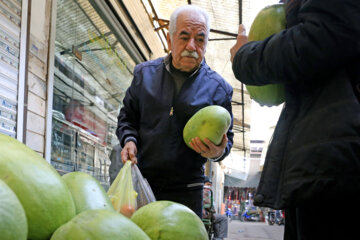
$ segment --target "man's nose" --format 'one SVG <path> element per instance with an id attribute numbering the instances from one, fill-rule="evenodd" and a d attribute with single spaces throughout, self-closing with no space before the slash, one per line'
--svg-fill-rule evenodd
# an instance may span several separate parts
<path id="1" fill-rule="evenodd" d="M 190 39 L 187 44 L 186 47 L 186 49 L 190 51 L 194 51 L 196 50 L 195 39 L 191 38 Z"/>

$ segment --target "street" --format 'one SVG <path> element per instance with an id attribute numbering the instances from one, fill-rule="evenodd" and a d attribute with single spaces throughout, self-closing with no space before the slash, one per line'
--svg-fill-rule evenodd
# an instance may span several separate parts
<path id="1" fill-rule="evenodd" d="M 283 240 L 284 227 L 283 225 L 279 226 L 275 224 L 271 226 L 266 223 L 262 222 L 243 222 L 236 220 L 232 220 L 234 221 L 229 222 L 228 237 L 226 240 Z"/>

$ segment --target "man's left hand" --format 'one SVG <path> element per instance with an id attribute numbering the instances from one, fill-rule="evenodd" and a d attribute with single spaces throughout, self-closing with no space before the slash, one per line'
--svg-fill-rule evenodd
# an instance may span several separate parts
<path id="1" fill-rule="evenodd" d="M 194 151 L 195 151 L 205 158 L 210 158 L 215 159 L 219 157 L 223 154 L 225 148 L 226 148 L 228 140 L 228 139 L 225 133 L 223 136 L 222 143 L 221 141 L 220 145 L 216 145 L 213 143 L 207 138 L 205 138 L 202 143 L 199 137 L 194 138 L 190 143 Z"/>

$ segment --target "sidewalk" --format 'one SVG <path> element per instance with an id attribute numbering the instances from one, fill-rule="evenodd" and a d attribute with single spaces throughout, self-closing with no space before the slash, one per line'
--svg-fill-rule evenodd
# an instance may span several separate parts
<path id="1" fill-rule="evenodd" d="M 284 226 L 273 225 L 271 226 L 265 223 L 261 222 L 243 222 L 236 220 L 232 220 L 234 221 L 229 222 L 228 237 L 226 240 L 282 240 L 284 232 Z"/>

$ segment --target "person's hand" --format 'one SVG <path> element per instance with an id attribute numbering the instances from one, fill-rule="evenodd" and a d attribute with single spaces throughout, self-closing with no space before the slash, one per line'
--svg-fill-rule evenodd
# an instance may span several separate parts
<path id="1" fill-rule="evenodd" d="M 127 142 L 121 152 L 121 159 L 124 164 L 129 160 L 133 163 L 131 164 L 137 164 L 137 149 L 136 144 L 132 141 L 128 141 L 130 142 Z"/>
<path id="2" fill-rule="evenodd" d="M 233 60 L 237 52 L 242 46 L 248 42 L 248 37 L 247 37 L 245 28 L 243 24 L 240 24 L 238 30 L 237 42 L 235 44 L 230 50 L 231 57 L 230 58 L 231 62 L 233 62 Z"/>
<path id="3" fill-rule="evenodd" d="M 227 145 L 228 139 L 225 133 L 223 136 L 222 143 L 221 141 L 220 145 L 216 145 L 209 140 L 210 139 L 206 138 L 202 142 L 199 137 L 194 138 L 190 143 L 190 144 L 194 151 L 195 151 L 201 155 L 202 157 L 215 159 L 222 155 Z"/>

